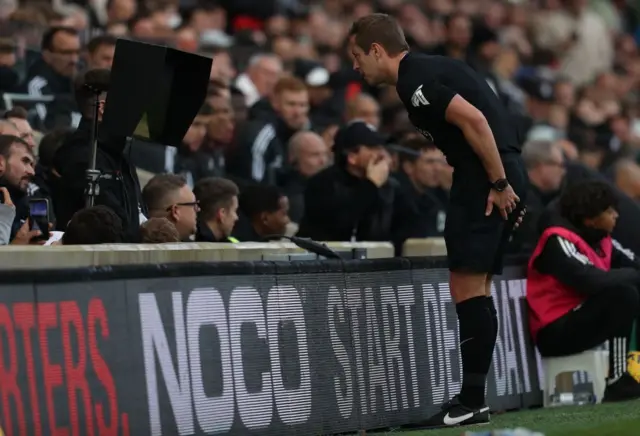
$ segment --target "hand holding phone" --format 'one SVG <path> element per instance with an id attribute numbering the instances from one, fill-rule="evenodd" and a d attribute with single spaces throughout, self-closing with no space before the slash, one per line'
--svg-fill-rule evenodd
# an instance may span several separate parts
<path id="1" fill-rule="evenodd" d="M 30 199 L 29 204 L 29 216 L 30 230 L 36 230 L 40 232 L 40 236 L 37 237 L 38 239 L 47 240 L 49 239 L 49 200 L 45 198 L 43 199 Z"/>

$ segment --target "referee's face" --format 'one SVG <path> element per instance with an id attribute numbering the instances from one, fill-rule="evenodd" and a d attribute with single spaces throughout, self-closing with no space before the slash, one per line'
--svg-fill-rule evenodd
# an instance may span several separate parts
<path id="1" fill-rule="evenodd" d="M 355 42 L 355 36 L 351 36 L 349 45 L 350 47 L 350 53 L 353 59 L 353 68 L 361 74 L 363 78 L 369 85 L 376 86 L 381 84 L 385 81 L 381 74 L 380 64 L 373 54 L 373 50 L 370 50 L 368 54 L 360 47 Z"/>

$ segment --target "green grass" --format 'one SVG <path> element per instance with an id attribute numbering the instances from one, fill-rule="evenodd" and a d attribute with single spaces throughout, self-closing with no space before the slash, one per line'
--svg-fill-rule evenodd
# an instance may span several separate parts
<path id="1" fill-rule="evenodd" d="M 476 432 L 521 427 L 540 432 L 547 436 L 640 436 L 640 401 L 629 402 L 590 406 L 562 407 L 531 410 L 493 415 L 491 424 L 487 425 L 462 427 L 440 430 L 380 432 L 376 435 L 401 436 L 461 436 L 465 431 Z"/>

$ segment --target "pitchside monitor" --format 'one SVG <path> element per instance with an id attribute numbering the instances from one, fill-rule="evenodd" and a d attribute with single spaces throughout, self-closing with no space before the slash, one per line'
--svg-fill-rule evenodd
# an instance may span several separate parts
<path id="1" fill-rule="evenodd" d="M 102 129 L 108 136 L 119 138 L 138 137 L 152 143 L 176 146 L 180 144 L 189 127 L 205 100 L 210 74 L 212 59 L 167 47 L 121 39 L 117 41 L 111 76 L 111 82 L 105 106 Z"/>

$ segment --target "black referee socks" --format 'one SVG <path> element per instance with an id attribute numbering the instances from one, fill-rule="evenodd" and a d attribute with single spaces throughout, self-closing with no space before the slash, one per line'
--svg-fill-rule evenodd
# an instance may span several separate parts
<path id="1" fill-rule="evenodd" d="M 462 387 L 459 399 L 462 404 L 470 408 L 481 408 L 484 404 L 486 379 L 491 363 L 497 328 L 497 324 L 493 322 L 493 317 L 487 306 L 487 297 L 482 296 L 469 299 L 457 304 L 456 309 L 458 315 L 460 335 L 460 344 L 463 372 L 463 378 Z"/>

